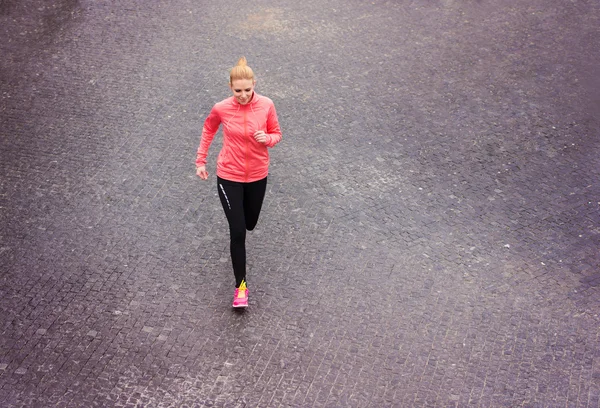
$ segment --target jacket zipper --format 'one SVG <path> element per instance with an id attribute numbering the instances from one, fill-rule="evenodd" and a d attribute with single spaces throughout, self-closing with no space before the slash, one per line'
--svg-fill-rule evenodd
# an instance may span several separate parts
<path id="1" fill-rule="evenodd" d="M 248 152 L 248 137 L 249 137 L 247 133 L 248 131 L 247 118 L 247 110 L 243 108 L 244 112 L 244 129 L 245 151 L 245 182 L 248 182 L 249 173 Z"/>

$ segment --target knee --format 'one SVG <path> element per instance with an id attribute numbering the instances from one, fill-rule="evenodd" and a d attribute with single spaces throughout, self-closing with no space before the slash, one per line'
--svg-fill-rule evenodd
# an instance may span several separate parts
<path id="1" fill-rule="evenodd" d="M 247 217 L 246 222 L 246 230 L 250 231 L 254 230 L 256 226 L 258 221 L 258 217 L 253 217 L 249 219 Z"/>
<path id="2" fill-rule="evenodd" d="M 245 242 L 246 234 L 246 230 L 243 228 L 233 228 L 230 231 L 231 242 L 241 243 Z"/>

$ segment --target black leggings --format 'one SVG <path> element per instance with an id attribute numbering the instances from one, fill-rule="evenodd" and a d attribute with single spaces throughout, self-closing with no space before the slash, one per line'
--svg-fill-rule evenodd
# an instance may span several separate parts
<path id="1" fill-rule="evenodd" d="M 254 229 L 257 223 L 260 213 L 266 189 L 267 181 L 266 177 L 258 181 L 249 183 L 235 182 L 230 181 L 217 177 L 219 196 L 226 216 L 229 224 L 230 234 L 230 248 L 233 268 L 236 281 L 236 287 L 239 287 L 242 281 L 246 279 L 246 251 L 245 246 L 246 230 L 250 231 Z"/>

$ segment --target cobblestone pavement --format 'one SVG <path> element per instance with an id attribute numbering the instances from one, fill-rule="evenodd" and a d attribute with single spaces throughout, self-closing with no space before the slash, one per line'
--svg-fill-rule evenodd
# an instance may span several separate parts
<path id="1" fill-rule="evenodd" d="M 0 407 L 466 407 L 598 407 L 600 395 L 600 161 L 599 84 L 600 4 L 594 0 L 334 0 L 330 1 L 100 0 L 1 0 L 0 5 L 0 147 Z M 203 182 L 194 175 L 194 159 L 203 120 L 213 103 L 228 96 L 227 70 L 243 54 L 259 76 L 258 91 L 275 100 L 285 138 L 273 151 L 268 191 L 258 228 L 248 236 L 250 308 L 241 314 L 230 309 L 233 286 L 226 223 L 216 192 L 214 172 L 218 138 L 209 155 L 210 182 Z"/>

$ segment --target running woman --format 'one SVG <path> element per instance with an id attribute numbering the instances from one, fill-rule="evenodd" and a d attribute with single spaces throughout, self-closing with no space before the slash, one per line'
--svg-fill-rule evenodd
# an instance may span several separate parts
<path id="1" fill-rule="evenodd" d="M 269 161 L 268 148 L 272 147 L 280 141 L 282 136 L 275 108 L 272 100 L 255 92 L 256 80 L 253 71 L 247 64 L 246 58 L 242 57 L 230 71 L 229 85 L 233 96 L 215 104 L 204 123 L 196 160 L 196 173 L 202 180 L 207 180 L 206 159 L 210 145 L 221 124 L 223 124 L 223 145 L 217 159 L 217 187 L 222 206 L 229 224 L 231 257 L 235 280 L 235 286 L 233 308 L 243 308 L 248 306 L 248 290 L 246 282 L 246 250 L 245 246 L 246 232 L 254 229 L 259 217 L 266 189 Z"/>

